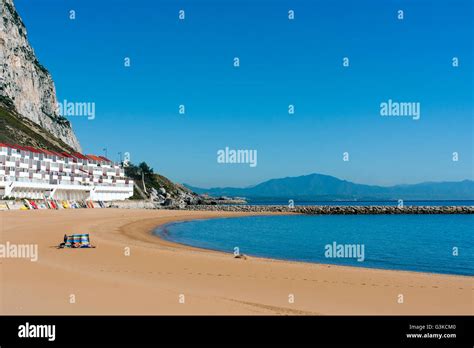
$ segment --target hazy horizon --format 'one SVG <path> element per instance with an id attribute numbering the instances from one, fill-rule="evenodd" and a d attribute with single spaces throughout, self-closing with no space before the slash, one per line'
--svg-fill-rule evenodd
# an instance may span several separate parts
<path id="1" fill-rule="evenodd" d="M 463 179 L 455 181 L 427 181 L 408 183 L 402 183 L 386 185 L 379 185 L 368 183 L 364 183 L 353 181 L 349 179 L 342 178 L 332 175 L 324 173 L 310 173 L 301 175 L 270 178 L 251 185 L 243 186 L 222 186 L 202 187 L 194 185 L 184 182 L 180 183 L 189 186 L 191 186 L 202 189 L 223 188 L 227 187 L 238 188 L 250 188 L 258 185 L 264 182 L 274 179 L 283 179 L 300 177 L 304 176 L 319 175 L 329 176 L 356 184 L 373 186 L 388 187 L 403 185 L 413 185 L 429 183 L 444 183 L 457 182 L 470 181 L 474 181 L 473 179 Z"/>

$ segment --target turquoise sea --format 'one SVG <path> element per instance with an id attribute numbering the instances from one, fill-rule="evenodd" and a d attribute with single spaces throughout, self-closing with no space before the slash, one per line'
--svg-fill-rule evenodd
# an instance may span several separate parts
<path id="1" fill-rule="evenodd" d="M 317 206 L 322 206 L 326 205 L 333 206 L 370 206 L 374 205 L 381 206 L 396 206 L 399 204 L 398 201 L 300 201 L 296 200 L 293 202 L 295 206 L 301 205 L 302 206 L 314 205 Z M 402 202 L 406 206 L 474 206 L 474 201 L 470 200 L 444 201 L 407 201 Z M 246 204 L 253 205 L 288 205 L 289 201 L 278 200 L 258 201 L 249 200 Z"/>
<path id="2" fill-rule="evenodd" d="M 266 216 L 199 220 L 169 224 L 156 229 L 154 233 L 167 240 L 198 247 L 233 253 L 236 246 L 242 254 L 280 259 L 350 266 L 450 274 L 474 276 L 474 215 L 291 215 L 289 216 Z"/>

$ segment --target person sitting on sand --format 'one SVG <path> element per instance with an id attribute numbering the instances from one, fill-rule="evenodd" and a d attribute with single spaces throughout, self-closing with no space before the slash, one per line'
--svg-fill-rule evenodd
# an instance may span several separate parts
<path id="1" fill-rule="evenodd" d="M 64 235 L 64 242 L 59 244 L 57 248 L 59 249 L 66 248 L 96 248 L 96 246 L 92 245 L 89 240 L 89 236 L 90 235 L 87 234 L 83 235 L 74 235 L 70 236 Z"/>

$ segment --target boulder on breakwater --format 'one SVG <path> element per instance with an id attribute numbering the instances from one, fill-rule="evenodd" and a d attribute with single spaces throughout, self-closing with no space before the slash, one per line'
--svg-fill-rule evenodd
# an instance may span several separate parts
<path id="1" fill-rule="evenodd" d="M 246 212 L 255 212 L 259 213 L 270 212 L 277 212 L 292 213 L 314 215 L 366 215 L 399 214 L 474 214 L 474 206 L 406 206 L 402 207 L 394 206 L 296 206 L 292 207 L 280 205 L 263 206 L 265 205 L 189 205 L 181 209 L 185 210 L 206 211 Z"/>

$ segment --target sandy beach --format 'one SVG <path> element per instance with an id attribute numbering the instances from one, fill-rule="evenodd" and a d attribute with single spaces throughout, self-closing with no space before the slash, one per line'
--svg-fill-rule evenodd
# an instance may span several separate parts
<path id="1" fill-rule="evenodd" d="M 258 314 L 309 315 L 364 314 L 397 315 L 438 314 L 442 315 L 473 314 L 473 277 L 468 277 L 370 269 L 281 261 L 257 258 L 235 259 L 232 254 L 196 249 L 164 241 L 150 233 L 160 224 L 189 219 L 251 215 L 247 213 L 149 210 L 93 209 L 67 210 L 8 211 L 0 213 L 0 243 L 37 244 L 39 254 L 37 263 L 24 259 L 0 258 L 0 314 L 64 314 L 68 315 L 87 314 L 156 314 L 177 315 L 196 314 L 251 315 Z M 95 249 L 56 249 L 55 245 L 62 241 L 63 234 L 90 233 Z M 398 304 L 398 294 L 403 294 L 404 303 Z M 295 302 L 288 301 L 292 294 Z M 129 247 L 130 255 L 125 254 Z"/>

